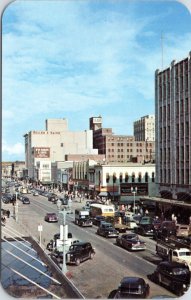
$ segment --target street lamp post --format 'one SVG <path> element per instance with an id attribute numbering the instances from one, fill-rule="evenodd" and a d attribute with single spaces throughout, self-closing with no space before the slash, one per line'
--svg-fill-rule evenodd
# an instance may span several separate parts
<path id="1" fill-rule="evenodd" d="M 133 212 L 135 215 L 135 195 L 137 192 L 137 187 L 131 187 L 131 192 L 132 192 L 134 196 L 134 201 Z"/>
<path id="2" fill-rule="evenodd" d="M 61 211 L 61 207 L 62 203 L 60 199 L 58 199 L 57 204 L 58 212 L 59 212 L 60 230 L 60 240 L 62 241 L 63 251 L 63 257 L 62 270 L 63 274 L 66 274 L 67 272 L 66 259 L 65 242 L 67 240 L 68 232 L 68 225 L 66 225 L 66 217 L 65 206 L 63 211 Z"/>

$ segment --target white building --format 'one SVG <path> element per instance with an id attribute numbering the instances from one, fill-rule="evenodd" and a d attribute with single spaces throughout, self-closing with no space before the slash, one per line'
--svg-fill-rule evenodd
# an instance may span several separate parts
<path id="1" fill-rule="evenodd" d="M 155 141 L 155 116 L 153 115 L 147 115 L 142 117 L 140 117 L 142 118 L 134 122 L 134 136 L 136 141 Z"/>
<path id="2" fill-rule="evenodd" d="M 94 194 L 98 194 L 105 195 L 107 197 L 120 199 L 121 201 L 125 200 L 132 199 L 133 195 L 131 189 L 132 188 L 136 188 L 136 198 L 138 199 L 142 196 L 151 196 L 151 197 L 156 195 L 155 174 L 155 164 L 148 164 L 132 163 L 122 164 L 118 163 L 114 164 L 101 164 L 95 162 L 93 166 L 91 160 L 86 162 L 82 162 L 74 163 L 73 170 L 73 180 L 81 190 L 92 191 L 93 189 Z"/>
<path id="3" fill-rule="evenodd" d="M 25 139 L 25 155 L 26 167 L 28 170 L 28 177 L 45 182 L 51 182 L 51 162 L 60 161 L 65 161 L 66 156 L 69 154 L 78 154 L 82 155 L 89 154 L 98 154 L 98 150 L 93 149 L 93 141 L 92 130 L 89 130 L 74 132 L 68 130 L 68 125 L 66 119 L 49 119 L 45 121 L 46 130 L 30 131 L 24 135 Z"/>

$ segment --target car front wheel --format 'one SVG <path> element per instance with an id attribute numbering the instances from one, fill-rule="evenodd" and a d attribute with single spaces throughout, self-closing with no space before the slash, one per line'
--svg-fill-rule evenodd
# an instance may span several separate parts
<path id="1" fill-rule="evenodd" d="M 78 266 L 79 266 L 81 261 L 80 262 L 80 258 L 77 258 L 75 261 L 75 265 Z"/>

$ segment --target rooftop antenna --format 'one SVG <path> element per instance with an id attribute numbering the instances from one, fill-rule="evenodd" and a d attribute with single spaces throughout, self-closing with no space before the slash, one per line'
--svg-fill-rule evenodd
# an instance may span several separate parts
<path id="1" fill-rule="evenodd" d="M 164 39 L 163 32 L 161 32 L 161 66 L 163 71 L 163 49 L 164 51 L 163 47 L 163 43 Z"/>

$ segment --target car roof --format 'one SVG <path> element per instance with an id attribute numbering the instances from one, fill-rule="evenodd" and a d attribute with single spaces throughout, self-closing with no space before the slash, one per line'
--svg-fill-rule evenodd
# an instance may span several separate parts
<path id="1" fill-rule="evenodd" d="M 92 245 L 91 244 L 90 242 L 78 241 L 80 242 L 75 242 L 75 243 L 71 245 L 71 246 L 75 245 L 73 246 L 77 245 L 82 246 L 80 245 L 88 244 Z"/>
<path id="2" fill-rule="evenodd" d="M 121 286 L 125 286 L 127 284 L 132 284 L 137 283 L 137 284 L 141 283 L 145 283 L 144 279 L 139 277 L 124 277 L 121 281 Z"/>
<path id="3" fill-rule="evenodd" d="M 159 265 L 160 266 L 176 267 L 180 267 L 187 268 L 189 267 L 183 263 L 172 261 L 173 262 L 167 261 L 162 261 L 164 262 L 160 262 Z"/>

